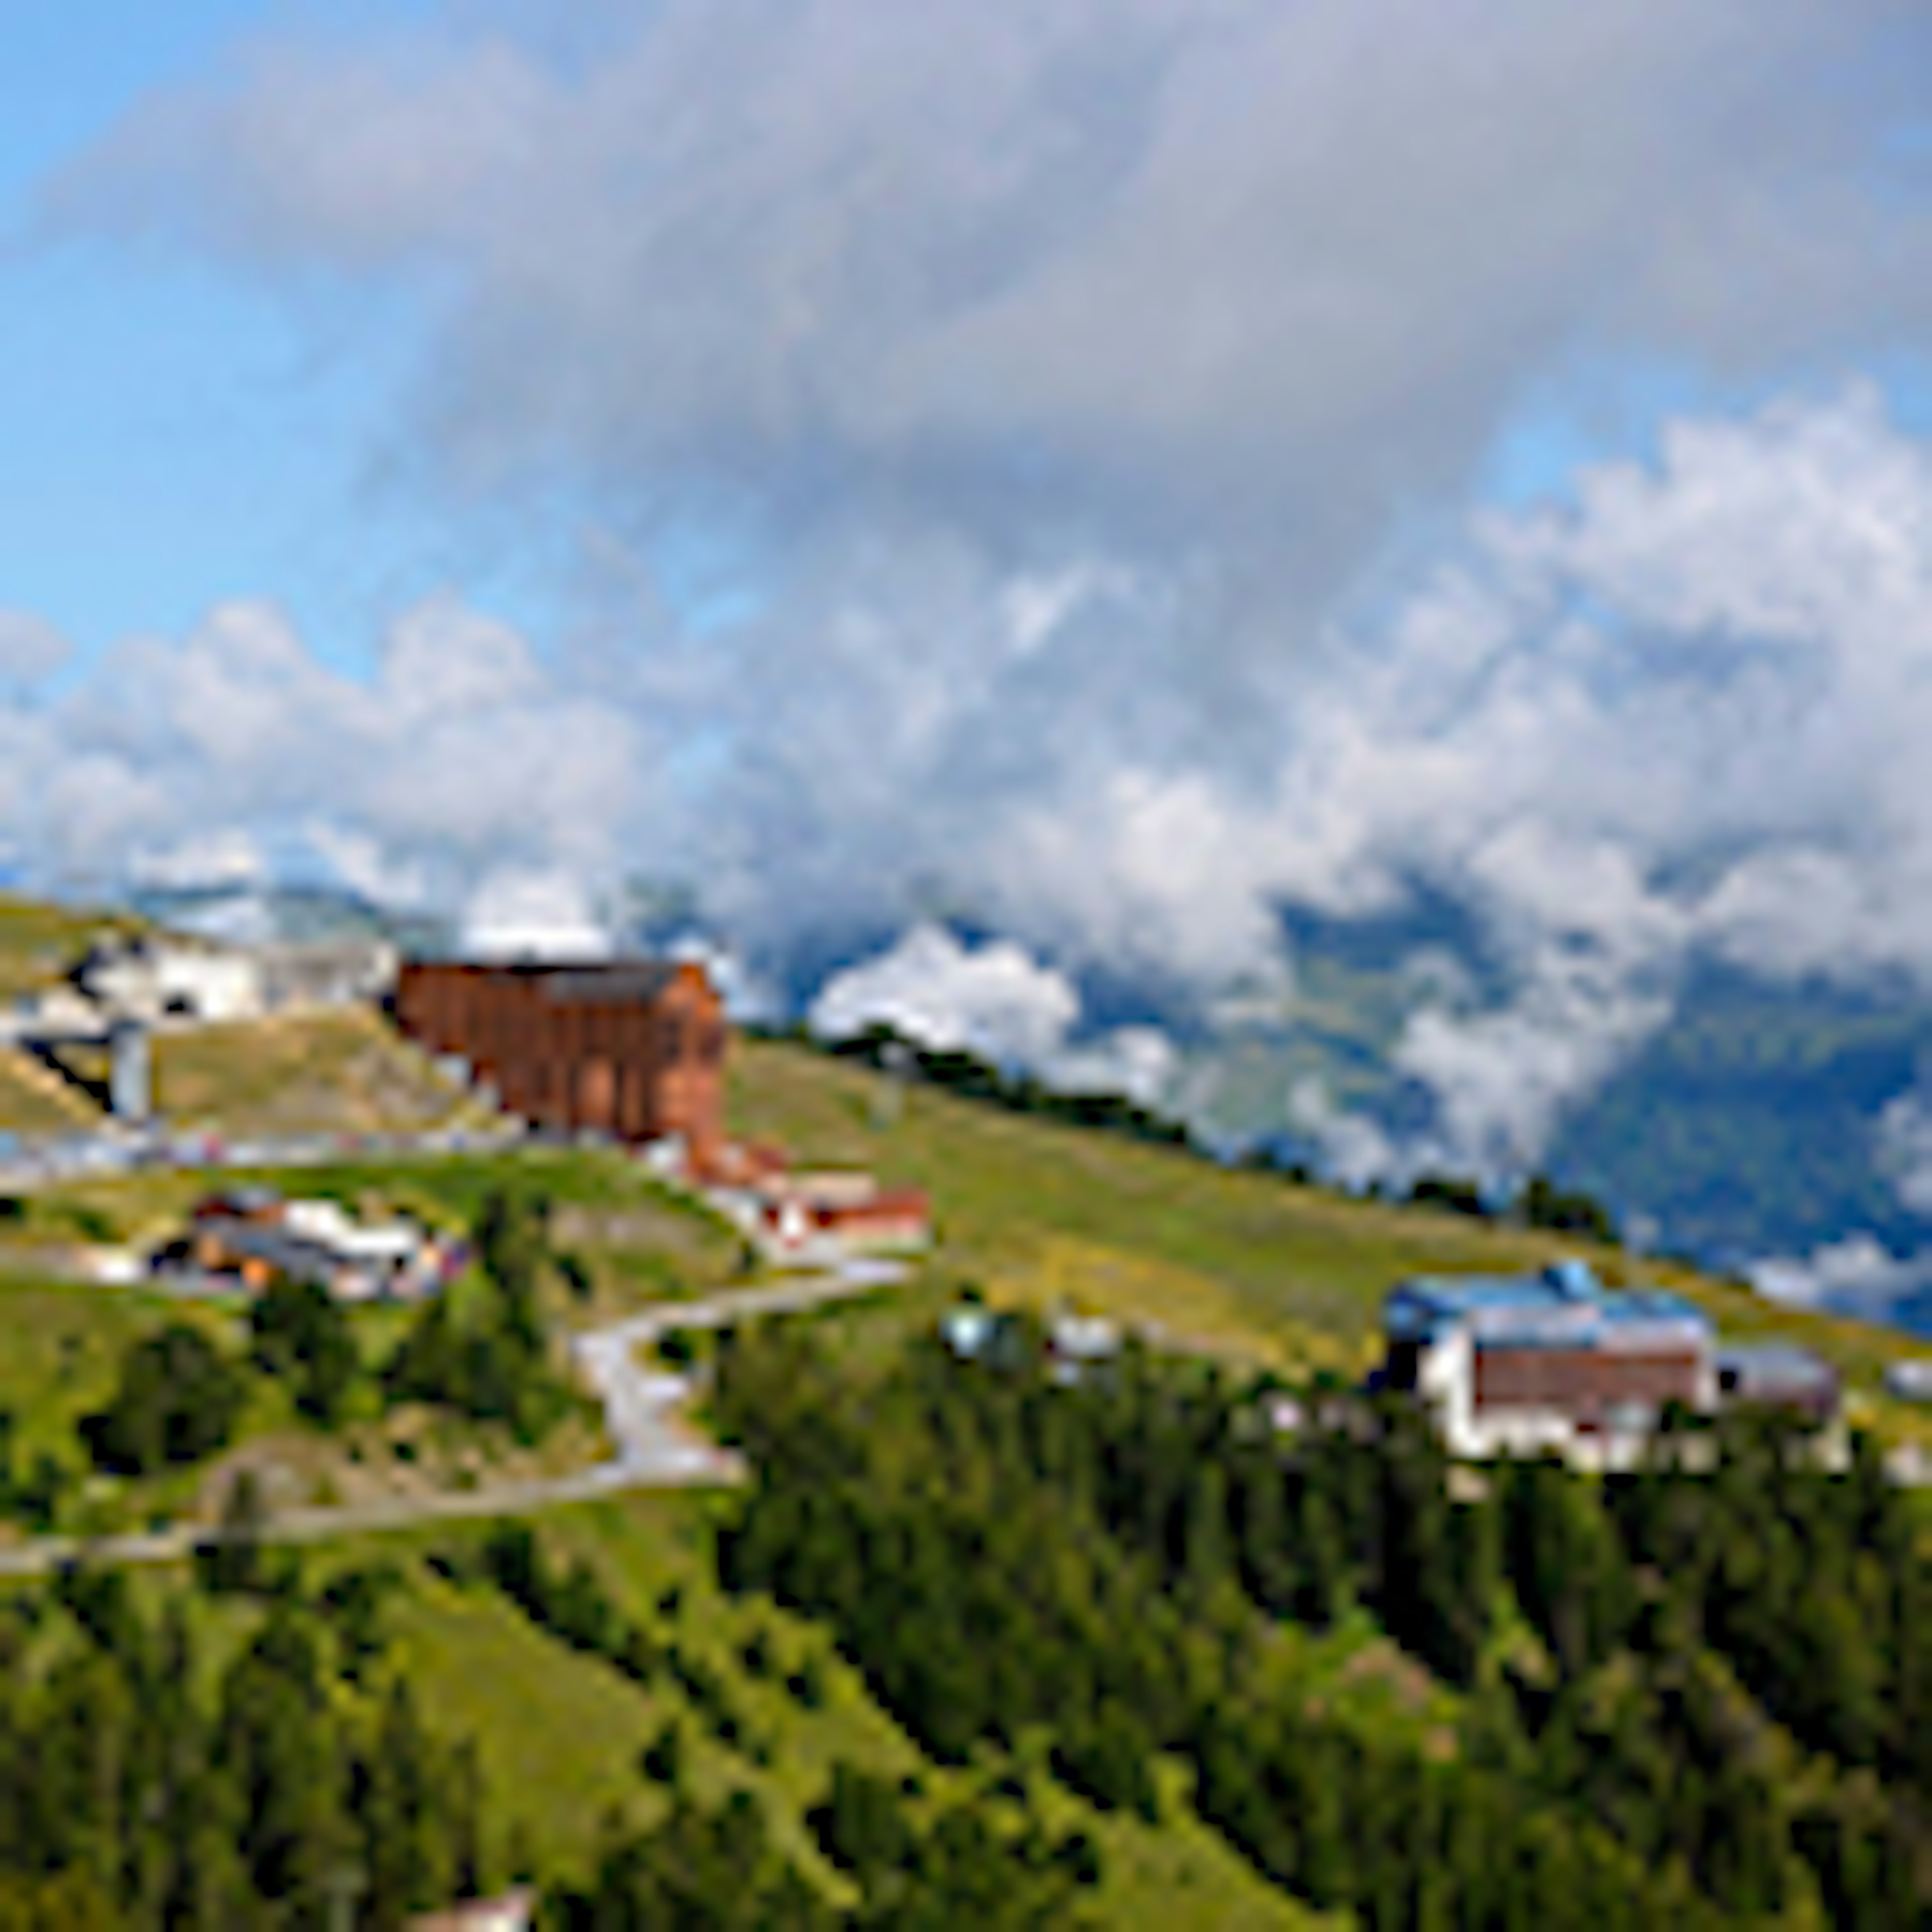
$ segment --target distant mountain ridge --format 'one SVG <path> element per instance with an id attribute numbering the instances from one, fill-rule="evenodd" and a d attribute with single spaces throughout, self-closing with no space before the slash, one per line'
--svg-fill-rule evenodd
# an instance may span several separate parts
<path id="1" fill-rule="evenodd" d="M 346 889 L 319 885 L 213 884 L 206 885 L 134 887 L 122 895 L 122 903 L 140 916 L 159 926 L 243 944 L 308 944 L 338 939 L 382 938 L 412 952 L 442 953 L 454 949 L 457 922 L 436 914 L 398 910 Z"/>
<path id="2" fill-rule="evenodd" d="M 1803 1256 L 1864 1238 L 1898 1262 L 1887 1278 L 1822 1292 L 1831 1305 L 1932 1334 L 1932 1257 L 1919 1276 L 1915 1259 L 1932 1234 L 1932 1130 L 1923 1144 L 1927 1180 L 1916 1191 L 1888 1128 L 1916 1118 L 1922 1075 L 1932 1076 L 1932 993 L 1900 977 L 1858 986 L 1817 979 L 1783 982 L 1716 962 L 1699 962 L 1672 992 L 1667 1018 L 1564 1110 L 1537 1163 L 1564 1186 L 1594 1195 L 1646 1242 L 1738 1273 L 1771 1256 Z M 1175 1090 L 1193 1117 L 1223 1139 L 1264 1138 L 1283 1155 L 1322 1166 L 1335 1142 L 1297 1118 L 1288 1099 L 1298 1084 L 1318 1087 L 1338 1117 L 1371 1130 L 1398 1151 L 1424 1144 L 1440 1123 L 1438 1097 L 1394 1059 L 1406 1024 L 1452 983 L 1454 1011 L 1478 1016 L 1502 1004 L 1502 982 L 1492 963 L 1466 950 L 1463 932 L 1410 920 L 1378 932 L 1304 922 L 1296 932 L 1296 988 L 1270 1016 L 1246 1012 L 1190 1052 Z M 1925 1118 L 1932 1123 L 1932 1077 L 1928 1077 Z"/>

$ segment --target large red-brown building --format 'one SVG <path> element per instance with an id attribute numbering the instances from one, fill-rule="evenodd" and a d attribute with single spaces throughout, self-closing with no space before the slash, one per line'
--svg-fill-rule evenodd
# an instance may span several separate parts
<path id="1" fill-rule="evenodd" d="M 505 1109 L 541 1126 L 563 1130 L 597 1130 L 632 1144 L 679 1135 L 696 1172 L 711 1168 L 724 1156 L 723 1082 L 727 1030 L 722 1000 L 701 967 L 689 962 L 621 962 L 590 964 L 482 964 L 410 962 L 400 968 L 394 996 L 394 1015 L 401 1030 L 434 1053 L 461 1057 L 478 1079 L 493 1084 Z"/>

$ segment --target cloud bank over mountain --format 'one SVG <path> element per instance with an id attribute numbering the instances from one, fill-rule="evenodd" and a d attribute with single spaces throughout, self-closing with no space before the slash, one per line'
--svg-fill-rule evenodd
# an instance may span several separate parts
<path id="1" fill-rule="evenodd" d="M 405 39 L 257 43 L 218 78 L 146 103 L 47 192 L 47 230 L 185 250 L 340 318 L 370 290 L 418 304 L 424 350 L 382 465 L 448 512 L 568 530 L 554 633 L 529 640 L 451 600 L 398 616 L 364 681 L 328 668 L 267 602 L 218 610 L 190 638 L 135 641 L 75 676 L 32 629 L 0 628 L 0 816 L 16 850 L 76 872 L 184 863 L 222 844 L 459 905 L 586 905 L 628 874 L 700 881 L 709 917 L 758 964 L 954 904 L 1030 946 L 1039 975 L 1140 975 L 1174 997 L 1282 970 L 1281 904 L 1370 910 L 1425 881 L 1478 908 L 1509 971 L 1503 1004 L 1440 998 L 1409 1019 L 1396 1064 L 1439 1097 L 1439 1151 L 1490 1167 L 1533 1160 L 1558 1116 L 1669 1013 L 1675 976 L 1702 949 L 1781 974 L 1932 970 L 1932 797 L 1914 778 L 1932 718 L 1932 460 L 1903 405 L 1850 372 L 1910 340 L 1932 305 L 1926 145 L 1910 135 L 1932 37 L 1918 8 L 1877 0 L 1655 0 L 1594 10 L 1503 0 L 701 0 L 648 8 L 520 6 Z M 1499 439 L 1576 421 L 1624 443 L 1659 368 L 1694 397 L 1648 447 L 1544 467 L 1526 505 L 1484 500 Z M 942 1003 L 970 968 L 916 933 L 890 957 Z"/>

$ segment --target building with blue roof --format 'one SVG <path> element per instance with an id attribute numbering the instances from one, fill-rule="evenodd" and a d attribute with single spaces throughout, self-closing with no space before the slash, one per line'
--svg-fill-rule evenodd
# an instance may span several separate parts
<path id="1" fill-rule="evenodd" d="M 1413 1394 L 1430 1407 L 1450 1454 L 1474 1458 L 1555 1452 L 1598 1467 L 1620 1466 L 1633 1460 L 1669 1402 L 1708 1412 L 1718 1404 L 1712 1324 L 1692 1303 L 1655 1290 L 1610 1290 L 1585 1262 L 1566 1260 L 1529 1276 L 1418 1276 L 1397 1286 L 1384 1304 L 1387 1354 L 1382 1378 L 1385 1388 Z"/>

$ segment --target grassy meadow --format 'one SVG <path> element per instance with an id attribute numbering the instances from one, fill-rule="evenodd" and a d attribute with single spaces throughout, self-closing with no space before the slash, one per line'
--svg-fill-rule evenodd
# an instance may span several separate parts
<path id="1" fill-rule="evenodd" d="M 129 914 L 61 905 L 0 892 L 0 1000 L 10 1000 L 21 994 L 41 989 L 56 982 L 94 939 L 109 933 L 132 933 L 145 929 L 146 922 Z"/>
<path id="2" fill-rule="evenodd" d="M 99 1121 L 100 1110 L 71 1084 L 29 1055 L 10 1048 L 0 1052 L 0 1130 L 31 1136 L 55 1136 L 85 1131 Z"/>
<path id="3" fill-rule="evenodd" d="M 1379 1355 L 1379 1304 L 1390 1287 L 1412 1274 L 1531 1269 L 1564 1254 L 1586 1256 L 1612 1283 L 1641 1279 L 1685 1294 L 1714 1316 L 1727 1337 L 1788 1340 L 1813 1348 L 1840 1368 L 1859 1413 L 1882 1434 L 1932 1439 L 1932 1420 L 1882 1394 L 1885 1365 L 1917 1351 L 1910 1338 L 1871 1325 L 1772 1305 L 1743 1288 L 1666 1262 L 1646 1262 L 1562 1235 L 1484 1224 L 1450 1213 L 1358 1199 L 1271 1174 L 1226 1169 L 1181 1151 L 1004 1111 L 915 1084 L 902 1088 L 880 1073 L 791 1044 L 752 1039 L 739 1044 L 732 1070 L 731 1115 L 735 1131 L 784 1145 L 808 1164 L 863 1167 L 929 1191 L 938 1234 L 921 1309 L 959 1283 L 978 1284 L 995 1303 L 1072 1306 L 1156 1324 L 1181 1341 L 1286 1371 L 1358 1374 Z"/>
<path id="4" fill-rule="evenodd" d="M 488 1117 L 479 1106 L 436 1076 L 427 1056 L 370 1008 L 358 1007 L 238 1022 L 158 1036 L 154 1052 L 154 1104 L 161 1116 L 182 1127 L 208 1127 L 236 1136 L 286 1132 L 408 1131 L 458 1124 L 481 1125 Z"/>

